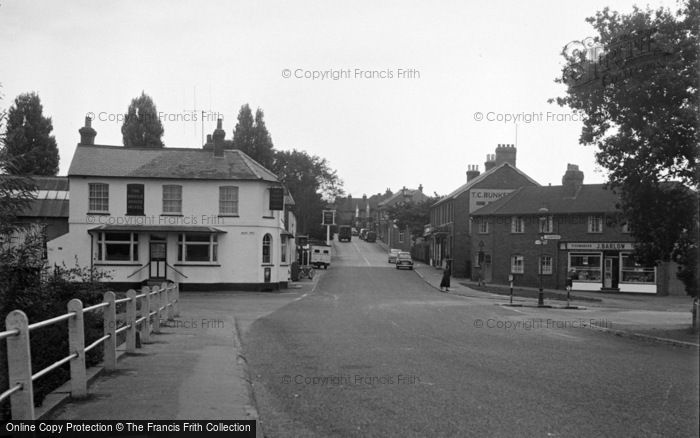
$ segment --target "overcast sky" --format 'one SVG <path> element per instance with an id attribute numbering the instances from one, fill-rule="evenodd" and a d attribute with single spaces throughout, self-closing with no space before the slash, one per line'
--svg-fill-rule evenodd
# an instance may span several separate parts
<path id="1" fill-rule="evenodd" d="M 587 183 L 603 182 L 606 174 L 595 166 L 593 148 L 578 145 L 581 123 L 571 110 L 547 103 L 548 98 L 563 95 L 564 87 L 553 82 L 561 70 L 560 50 L 568 42 L 595 35 L 584 19 L 606 6 L 628 13 L 634 4 L 677 7 L 674 0 L 643 3 L 619 0 L 461 1 L 173 1 L 0 1 L 0 79 L 5 109 L 20 92 L 36 91 L 41 97 L 45 115 L 51 116 L 60 153 L 60 175 L 66 175 L 86 112 L 95 114 L 96 144 L 122 145 L 120 122 L 114 120 L 142 90 L 153 98 L 164 119 L 166 147 L 202 147 L 202 125 L 205 135 L 215 128 L 216 112 L 223 117 L 227 138 L 231 138 L 241 104 L 262 108 L 276 149 L 302 149 L 327 159 L 343 180 L 346 192 L 355 196 L 423 185 L 428 193 L 446 194 L 464 183 L 468 164 L 477 164 L 482 172 L 485 159 L 499 143 L 516 143 L 516 123 L 503 120 L 510 114 L 521 116 L 517 128 L 518 167 L 542 184 L 560 184 L 567 162 L 580 165 Z M 326 78 L 309 79 L 315 73 Z"/>

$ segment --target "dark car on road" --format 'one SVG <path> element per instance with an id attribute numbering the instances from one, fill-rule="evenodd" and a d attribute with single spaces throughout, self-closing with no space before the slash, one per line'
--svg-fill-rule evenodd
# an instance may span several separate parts
<path id="1" fill-rule="evenodd" d="M 376 242 L 376 236 L 377 238 L 376 232 L 372 231 L 368 231 L 365 236 L 365 238 L 364 240 L 368 242 Z"/>
<path id="2" fill-rule="evenodd" d="M 399 252 L 396 258 L 396 269 L 408 268 L 409 270 L 413 270 L 413 261 L 410 253 L 406 252 Z"/>

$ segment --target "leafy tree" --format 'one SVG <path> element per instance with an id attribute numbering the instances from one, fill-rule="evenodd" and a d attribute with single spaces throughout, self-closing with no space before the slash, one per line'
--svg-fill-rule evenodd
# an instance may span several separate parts
<path id="1" fill-rule="evenodd" d="M 13 165 L 7 166 L 2 170 L 15 175 L 54 175 L 58 172 L 59 154 L 55 138 L 50 134 L 53 129 L 51 118 L 42 116 L 43 108 L 39 96 L 35 93 L 24 93 L 17 97 L 7 113 L 6 131 L 3 140 L 3 147 L 0 153 L 5 161 Z"/>
<path id="2" fill-rule="evenodd" d="M 123 143 L 125 147 L 142 148 L 161 148 L 164 146 L 162 140 L 164 130 L 155 105 L 152 99 L 142 91 L 140 96 L 132 100 L 128 108 L 121 130 L 123 137 Z"/>
<path id="3" fill-rule="evenodd" d="M 17 163 L 25 161 L 20 157 L 14 157 L 8 154 L 5 146 L 0 153 L 0 241 L 8 241 L 11 235 L 22 227 L 15 222 L 17 212 L 21 211 L 29 206 L 32 199 L 34 199 L 35 184 L 29 177 L 21 176 L 21 171 Z M 3 129 L 7 117 L 7 113 L 3 108 L 0 112 L 0 143 L 5 144 L 6 135 Z M 0 100 L 2 100 L 2 95 L 0 92 Z"/>
<path id="4" fill-rule="evenodd" d="M 279 177 L 281 182 L 288 188 L 295 201 L 295 213 L 297 217 L 297 224 L 299 232 L 320 239 L 325 239 L 325 231 L 321 225 L 321 214 L 326 204 L 343 193 L 342 183 L 335 170 L 331 169 L 326 159 L 310 155 L 304 151 L 291 150 L 293 151 L 276 151 L 272 171 Z"/>
<path id="5" fill-rule="evenodd" d="M 549 100 L 579 111 L 584 115 L 580 144 L 597 146 L 596 159 L 597 163 L 609 171 L 609 185 L 621 193 L 621 208 L 638 243 L 635 253 L 638 260 L 646 264 L 674 260 L 686 263 L 698 258 L 689 252 L 697 252 L 697 198 L 688 191 L 688 186 L 696 190 L 700 181 L 697 165 L 700 136 L 698 130 L 699 84 L 700 0 L 685 0 L 681 9 L 673 13 L 664 7 L 657 10 L 634 8 L 630 14 L 623 14 L 605 9 L 586 19 L 598 33 L 594 38 L 566 46 L 562 52 L 565 62 L 561 77 L 555 81 L 567 85 L 567 96 Z M 687 279 L 696 277 L 697 263 L 683 266 L 681 276 L 690 295 L 697 294 L 696 282 Z"/>
<path id="6" fill-rule="evenodd" d="M 404 203 L 402 202 L 392 205 L 387 211 L 389 219 L 394 221 L 397 226 L 401 229 L 408 229 L 411 235 L 414 239 L 424 234 L 424 226 L 430 222 L 430 206 L 439 200 L 438 196 L 429 198 L 417 203 L 411 202 Z"/>
<path id="7" fill-rule="evenodd" d="M 274 147 L 271 138 L 264 121 L 264 112 L 259 108 L 257 109 L 254 118 L 249 105 L 245 103 L 239 111 L 238 120 L 233 135 L 233 147 L 242 151 L 268 169 L 272 167 L 274 160 Z"/>

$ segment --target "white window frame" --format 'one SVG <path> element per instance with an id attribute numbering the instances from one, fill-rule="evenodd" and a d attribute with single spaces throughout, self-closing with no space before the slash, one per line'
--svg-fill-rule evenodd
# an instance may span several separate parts
<path id="1" fill-rule="evenodd" d="M 218 262 L 218 235 L 215 233 L 208 234 L 209 240 L 207 241 L 199 241 L 187 240 L 187 237 L 193 235 L 193 233 L 178 233 L 178 255 L 177 259 L 179 264 L 209 264 Z M 208 246 L 208 260 L 187 260 L 187 246 Z"/>
<path id="2" fill-rule="evenodd" d="M 543 255 L 538 257 L 538 274 L 547 275 L 553 275 L 553 257 L 550 255 Z M 548 261 L 548 264 L 543 262 Z"/>
<path id="3" fill-rule="evenodd" d="M 511 233 L 521 234 L 525 232 L 525 221 L 523 217 L 519 216 L 513 216 L 511 219 Z"/>
<path id="4" fill-rule="evenodd" d="M 524 274 L 524 256 L 522 255 L 512 255 L 511 258 L 511 265 L 510 272 L 513 274 Z"/>
<path id="5" fill-rule="evenodd" d="M 284 235 L 280 235 L 280 255 L 281 259 L 280 262 L 284 264 L 288 263 L 287 262 L 288 242 L 288 236 Z"/>
<path id="6" fill-rule="evenodd" d="M 588 233 L 594 233 L 599 234 L 603 232 L 603 217 L 599 215 L 589 215 L 588 218 Z"/>
<path id="7" fill-rule="evenodd" d="M 478 233 L 481 234 L 488 234 L 489 232 L 489 221 L 484 218 L 482 218 L 479 222 Z"/>
<path id="8" fill-rule="evenodd" d="M 272 234 L 267 233 L 263 236 L 262 245 L 262 264 L 272 264 L 273 257 L 272 244 L 273 243 Z"/>
<path id="9" fill-rule="evenodd" d="M 109 184 L 105 183 L 88 183 L 88 212 L 107 213 L 109 212 Z M 98 188 L 103 190 L 98 191 Z"/>
<path id="10" fill-rule="evenodd" d="M 238 216 L 239 212 L 239 186 L 219 186 L 219 215 L 224 216 Z"/>
<path id="11" fill-rule="evenodd" d="M 401 230 L 398 234 L 398 242 L 400 243 L 404 243 L 404 232 L 402 231 Z"/>
<path id="12" fill-rule="evenodd" d="M 167 184 L 162 186 L 162 214 L 182 214 L 182 185 L 172 184 Z"/>
<path id="13" fill-rule="evenodd" d="M 99 232 L 97 238 L 97 244 L 98 246 L 97 261 L 107 263 L 111 262 L 118 263 L 133 263 L 138 262 L 139 258 L 138 247 L 139 240 L 138 233 L 120 232 Z M 113 259 L 107 258 L 107 249 L 108 245 L 115 245 L 113 244 L 126 245 L 126 244 L 130 245 L 129 256 L 129 260 Z M 115 234 L 129 234 L 129 240 L 109 240 L 107 235 L 113 235 Z"/>
<path id="14" fill-rule="evenodd" d="M 554 228 L 553 225 L 553 216 L 547 216 L 545 220 L 546 221 L 543 221 L 539 220 L 538 225 L 539 233 L 553 233 Z"/>

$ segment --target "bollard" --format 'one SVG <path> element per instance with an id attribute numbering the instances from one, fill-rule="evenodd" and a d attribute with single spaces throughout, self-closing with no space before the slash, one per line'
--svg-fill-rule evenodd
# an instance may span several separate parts
<path id="1" fill-rule="evenodd" d="M 127 291 L 126 295 L 129 300 L 126 304 L 126 323 L 129 327 L 126 332 L 126 349 L 127 353 L 134 353 L 136 349 L 136 326 L 135 322 L 137 318 L 136 315 L 136 294 L 135 290 L 131 289 Z"/>
<path id="2" fill-rule="evenodd" d="M 104 294 L 104 301 L 109 305 L 103 308 L 104 320 L 104 335 L 109 336 L 104 342 L 104 352 L 103 354 L 104 368 L 109 371 L 116 369 L 116 348 L 117 344 L 116 335 L 116 312 L 115 295 L 113 291 L 109 291 Z"/>
<path id="3" fill-rule="evenodd" d="M 19 330 L 19 334 L 7 338 L 8 384 L 11 388 L 17 384 L 22 384 L 22 389 L 11 395 L 11 414 L 13 420 L 35 420 L 32 378 L 30 342 L 29 338 L 28 321 L 26 314 L 19 310 L 15 310 L 6 315 L 6 330 Z"/>
<path id="4" fill-rule="evenodd" d="M 147 344 L 150 340 L 150 307 L 151 309 L 150 300 L 150 288 L 147 286 L 142 286 L 142 294 L 146 295 L 142 298 L 141 317 L 144 317 L 146 319 L 142 322 L 141 331 L 141 340 Z"/>
<path id="5" fill-rule="evenodd" d="M 512 306 L 513 302 L 513 281 L 510 281 L 510 303 Z"/>
<path id="6" fill-rule="evenodd" d="M 70 370 L 71 396 L 75 398 L 81 398 L 87 396 L 87 378 L 86 373 L 84 323 L 83 305 L 80 299 L 71 299 L 67 305 L 68 313 L 73 312 L 76 314 L 68 320 L 69 354 L 77 353 L 77 357 L 70 360 Z"/>

